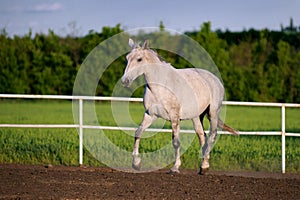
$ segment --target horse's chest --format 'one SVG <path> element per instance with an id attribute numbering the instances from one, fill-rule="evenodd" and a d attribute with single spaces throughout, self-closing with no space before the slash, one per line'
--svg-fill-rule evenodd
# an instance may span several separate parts
<path id="1" fill-rule="evenodd" d="M 171 120 L 170 111 L 161 104 L 157 103 L 159 104 L 153 104 L 147 108 L 147 112 L 151 115 L 158 116 L 156 117 L 162 118 L 166 120 Z"/>

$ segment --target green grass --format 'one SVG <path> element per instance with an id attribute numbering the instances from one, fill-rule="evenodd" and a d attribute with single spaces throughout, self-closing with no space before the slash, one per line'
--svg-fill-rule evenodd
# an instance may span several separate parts
<path id="1" fill-rule="evenodd" d="M 44 164 L 67 165 L 78 165 L 78 134 L 76 129 L 62 129 L 0 128 L 0 163 L 9 163 Z M 242 136 L 237 137 L 229 135 L 222 135 L 218 137 L 217 142 L 212 151 L 210 164 L 213 170 L 228 170 L 281 171 L 281 136 Z M 0 100 L 0 123 L 41 124 L 73 124 L 72 101 L 26 100 Z M 237 129 L 244 131 L 281 131 L 281 108 L 251 107 L 227 106 L 226 111 L 226 123 Z M 107 102 L 96 102 L 96 119 L 89 117 L 94 111 L 89 109 L 94 102 L 84 103 L 84 123 L 92 125 L 129 126 L 137 126 L 143 117 L 144 107 L 139 103 L 129 103 L 129 117 L 124 110 L 127 103 L 120 103 L 114 104 L 114 109 L 117 116 L 117 120 L 115 120 L 111 111 L 111 104 Z M 286 172 L 300 172 L 300 137 L 286 137 Z M 171 133 L 145 133 L 140 145 L 140 152 L 152 152 L 171 142 Z M 117 146 L 127 151 L 131 152 L 133 147 L 133 132 L 111 131 L 103 131 L 108 139 Z M 200 157 L 201 153 L 198 140 L 195 138 L 191 146 L 182 156 L 182 167 L 194 169 L 198 168 L 201 161 Z M 300 132 L 300 109 L 292 108 L 286 108 L 286 126 L 287 132 Z M 97 166 L 104 166 L 98 161 L 85 148 L 84 155 L 84 165 Z M 170 127 L 170 123 L 159 119 L 152 127 Z M 192 128 L 192 123 L 188 121 L 182 123 L 182 129 L 187 129 Z M 96 138 L 95 144 L 88 147 L 97 149 L 100 153 L 105 151 L 96 145 Z M 189 137 L 182 133 L 182 138 Z M 208 128 L 207 120 L 205 127 Z M 98 134 L 99 130 L 93 131 Z"/>

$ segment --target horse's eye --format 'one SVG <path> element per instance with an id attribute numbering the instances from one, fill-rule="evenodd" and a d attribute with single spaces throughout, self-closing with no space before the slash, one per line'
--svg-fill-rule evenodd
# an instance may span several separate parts
<path id="1" fill-rule="evenodd" d="M 142 61 L 142 58 L 138 58 L 137 61 L 140 62 Z"/>

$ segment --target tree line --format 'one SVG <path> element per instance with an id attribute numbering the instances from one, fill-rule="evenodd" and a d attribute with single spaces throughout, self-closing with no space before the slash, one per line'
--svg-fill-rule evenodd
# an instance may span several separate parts
<path id="1" fill-rule="evenodd" d="M 300 102 L 300 28 L 282 27 L 281 31 L 261 30 L 248 29 L 240 32 L 222 31 L 212 31 L 210 21 L 202 24 L 199 30 L 184 33 L 200 44 L 209 54 L 220 71 L 225 87 L 227 100 L 246 101 L 292 102 Z M 123 31 L 119 23 L 114 27 L 103 27 L 100 33 L 92 30 L 88 34 L 79 37 L 74 35 L 60 36 L 49 30 L 47 34 L 32 34 L 30 30 L 27 35 L 10 37 L 3 28 L 0 34 L 0 93 L 37 94 L 47 94 L 72 95 L 73 87 L 77 72 L 87 56 L 99 43 Z M 116 83 L 122 75 L 126 65 L 125 54 L 112 63 L 99 82 L 95 95 L 110 96 Z M 163 57 L 175 66 L 190 67 L 177 55 L 171 55 L 170 53 L 161 51 Z M 134 96 L 142 96 L 142 89 L 135 92 Z M 159 26 L 161 32 L 165 30 L 162 22 Z M 173 35 L 167 35 L 165 39 L 172 40 Z M 128 48 L 126 42 L 124 48 Z"/>

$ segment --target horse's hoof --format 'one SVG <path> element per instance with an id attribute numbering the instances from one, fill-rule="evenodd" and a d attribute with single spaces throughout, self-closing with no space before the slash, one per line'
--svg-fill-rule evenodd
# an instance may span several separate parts
<path id="1" fill-rule="evenodd" d="M 170 169 L 168 173 L 169 174 L 179 174 L 181 172 L 177 169 Z"/>
<path id="2" fill-rule="evenodd" d="M 204 168 L 200 167 L 200 170 L 198 174 L 201 175 L 205 175 L 209 170 L 209 168 Z"/>
<path id="3" fill-rule="evenodd" d="M 132 168 L 135 170 L 139 171 L 141 168 L 141 163 L 137 165 L 133 164 L 132 163 Z"/>
<path id="4" fill-rule="evenodd" d="M 132 166 L 132 168 L 138 171 L 141 169 L 141 158 L 137 157 L 133 157 Z"/>

